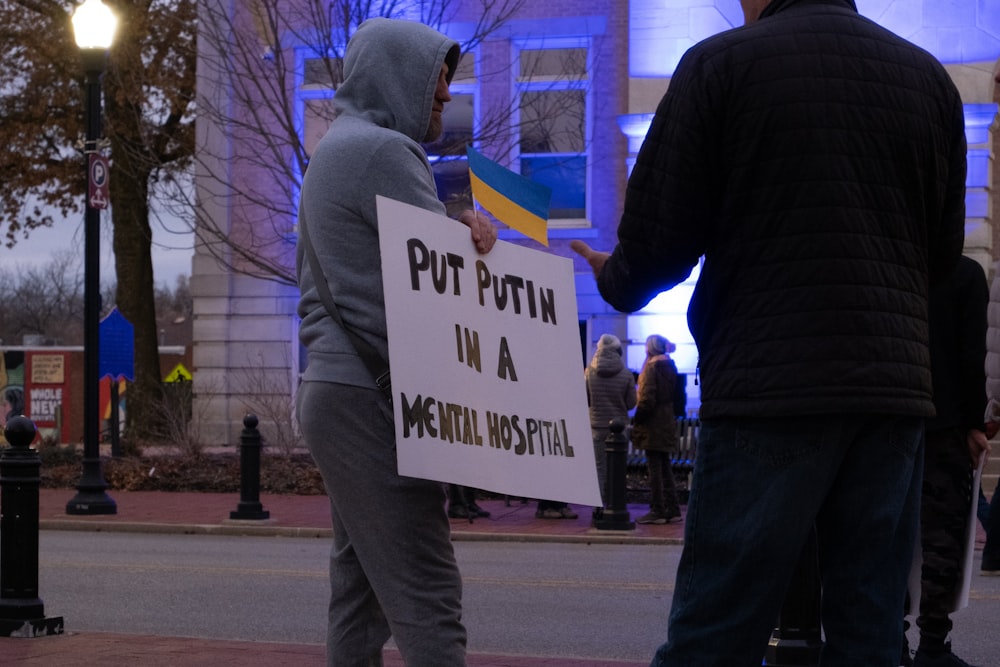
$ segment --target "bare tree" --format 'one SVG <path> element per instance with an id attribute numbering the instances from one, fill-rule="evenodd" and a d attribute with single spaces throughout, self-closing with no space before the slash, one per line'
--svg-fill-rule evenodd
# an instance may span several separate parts
<path id="1" fill-rule="evenodd" d="M 151 252 L 150 202 L 157 180 L 172 180 L 188 168 L 193 148 L 193 106 L 195 82 L 195 20 L 197 0 L 107 0 L 120 20 L 103 79 L 104 128 L 111 155 L 110 191 L 117 284 L 116 301 L 123 314 L 134 325 L 136 377 L 129 417 L 137 431 L 143 428 L 145 398 L 159 389 L 159 367 L 153 293 L 154 285 Z M 71 0 L 9 0 L 0 4 L 0 50 L 5 56 L 5 66 L 0 69 L 0 137 L 6 149 L 0 153 L 0 210 L 8 247 L 26 230 L 56 223 L 56 212 L 64 216 L 80 210 L 84 195 L 85 171 L 83 156 L 76 146 L 84 131 L 83 69 L 68 19 L 76 3 Z"/>
<path id="2" fill-rule="evenodd" d="M 81 345 L 83 340 L 83 276 L 80 256 L 69 251 L 55 252 L 47 263 L 35 266 L 9 266 L 0 268 L 0 285 L 3 285 L 4 295 L 0 308 L 0 343 L 7 345 L 22 345 L 26 337 L 34 336 L 43 339 L 46 344 Z M 191 317 L 192 305 L 190 290 L 186 276 L 179 276 L 173 290 L 163 286 L 157 288 L 155 306 L 158 320 L 171 321 Z M 110 280 L 102 286 L 102 316 L 106 315 L 115 305 L 116 284 Z"/>
<path id="3" fill-rule="evenodd" d="M 0 313 L 0 338 L 7 345 L 22 345 L 26 336 L 36 336 L 50 342 L 65 344 L 78 344 L 82 341 L 83 303 L 83 278 L 80 266 L 80 258 L 69 252 L 55 253 L 50 262 L 41 266 L 6 268 L 0 270 L 0 284 L 4 284 L 5 296 Z"/>
<path id="4" fill-rule="evenodd" d="M 235 369 L 235 382 L 239 386 L 241 394 L 247 397 L 243 402 L 248 413 L 254 414 L 261 418 L 261 431 L 265 444 L 285 454 L 292 454 L 300 443 L 300 437 L 294 417 L 294 407 L 291 390 L 293 379 L 289 369 L 293 366 L 290 356 L 286 353 L 283 361 L 284 371 L 264 368 L 264 361 L 261 354 L 255 359 L 247 358 L 242 367 Z"/>
<path id="5" fill-rule="evenodd" d="M 204 5 L 200 19 L 203 71 L 219 78 L 213 83 L 229 92 L 219 103 L 207 96 L 198 100 L 201 121 L 211 123 L 226 140 L 226 149 L 239 146 L 235 154 L 215 154 L 209 146 L 199 146 L 200 171 L 211 183 L 203 184 L 202 199 L 221 199 L 238 223 L 220 222 L 207 213 L 209 201 L 190 202 L 195 213 L 195 231 L 202 246 L 223 266 L 243 274 L 288 285 L 296 284 L 291 254 L 299 188 L 312 148 L 336 114 L 329 97 L 341 82 L 343 49 L 360 22 L 371 17 L 409 18 L 436 27 L 454 19 L 460 8 L 464 17 L 474 17 L 472 34 L 462 45 L 464 51 L 472 49 L 514 17 L 527 0 L 422 0 L 324 1 L 250 0 L 242 12 L 232 13 L 230 3 L 211 1 Z M 511 109 L 502 110 L 496 117 L 479 119 L 480 134 L 487 135 L 508 127 Z M 301 109 L 297 86 L 311 92 Z M 450 151 L 463 150 L 468 138 L 464 137 Z"/>

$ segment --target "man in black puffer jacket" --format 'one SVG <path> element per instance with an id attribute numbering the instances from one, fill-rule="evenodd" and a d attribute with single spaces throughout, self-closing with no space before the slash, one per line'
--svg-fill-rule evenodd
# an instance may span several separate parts
<path id="1" fill-rule="evenodd" d="M 858 15 L 854 0 L 742 0 L 747 25 L 704 40 L 685 54 L 656 113 L 629 181 L 617 248 L 609 255 L 576 240 L 572 245 L 593 267 L 603 297 L 618 310 L 633 311 L 685 279 L 703 255 L 704 262 L 687 318 L 699 349 L 702 430 L 668 635 L 653 664 L 689 667 L 759 665 L 792 571 L 812 526 L 818 531 L 823 584 L 824 667 L 897 666 L 903 625 L 899 616 L 917 528 L 923 420 L 934 415 L 928 345 L 927 286 L 949 274 L 963 246 L 966 145 L 961 98 L 942 66 L 929 54 Z"/>

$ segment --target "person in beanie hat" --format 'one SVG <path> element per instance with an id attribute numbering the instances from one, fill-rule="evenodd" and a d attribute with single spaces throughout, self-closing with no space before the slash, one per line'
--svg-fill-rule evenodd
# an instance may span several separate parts
<path id="1" fill-rule="evenodd" d="M 679 440 L 673 402 L 677 376 L 677 369 L 670 355 L 677 347 L 662 335 L 650 335 L 646 341 L 646 357 L 638 379 L 637 406 L 633 420 L 632 439 L 634 446 L 645 450 L 651 491 L 650 511 L 635 521 L 642 524 L 664 524 L 679 519 L 681 515 L 671 463 L 671 454 L 677 452 Z"/>
<path id="2" fill-rule="evenodd" d="M 595 458 L 603 506 L 607 505 L 607 470 L 606 441 L 610 433 L 610 423 L 617 420 L 626 425 L 628 418 L 628 411 L 635 407 L 637 397 L 634 376 L 624 363 L 621 341 L 613 334 L 603 334 L 598 341 L 597 348 L 585 372 L 586 386 Z M 599 518 L 602 508 L 595 509 L 594 518 Z"/>

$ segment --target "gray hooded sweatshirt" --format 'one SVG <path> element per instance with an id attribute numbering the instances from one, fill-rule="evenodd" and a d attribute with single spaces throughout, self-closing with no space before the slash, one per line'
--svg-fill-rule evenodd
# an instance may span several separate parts
<path id="1" fill-rule="evenodd" d="M 306 227 L 344 323 L 388 358 L 386 325 L 376 213 L 376 195 L 381 195 L 445 215 L 445 209 L 438 199 L 431 169 L 421 144 L 430 124 L 435 90 L 443 62 L 449 62 L 449 81 L 461 54 L 457 42 L 422 24 L 401 20 L 373 19 L 363 22 L 349 42 L 344 59 L 344 80 L 333 98 L 338 114 L 315 150 L 303 180 L 298 223 Z M 373 378 L 355 351 L 349 338 L 328 314 L 319 297 L 300 234 L 296 262 L 300 299 L 297 312 L 302 319 L 299 338 L 309 353 L 305 381 L 325 381 L 374 388 Z"/>

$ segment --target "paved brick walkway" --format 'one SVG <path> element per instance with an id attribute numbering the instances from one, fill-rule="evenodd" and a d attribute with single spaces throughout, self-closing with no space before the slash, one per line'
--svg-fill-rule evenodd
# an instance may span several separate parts
<path id="1" fill-rule="evenodd" d="M 312 645 L 227 641 L 185 638 L 143 636 L 97 633 L 68 633 L 63 635 L 30 639 L 0 638 L 0 664 L 30 667 L 321 667 L 325 666 L 323 646 Z M 468 667 L 635 667 L 649 663 L 552 658 L 547 657 L 470 654 L 467 661 Z M 384 652 L 385 667 L 405 667 L 397 651 L 388 650 Z"/>
<path id="2" fill-rule="evenodd" d="M 75 491 L 43 489 L 40 494 L 40 523 L 42 529 L 79 530 L 100 530 L 237 534 L 272 534 L 314 536 L 330 536 L 330 513 L 326 496 L 262 495 L 259 501 L 271 517 L 265 521 L 232 521 L 229 514 L 238 509 L 239 494 L 109 491 L 108 496 L 118 505 L 115 515 L 71 516 L 65 514 L 66 505 L 75 496 Z M 591 526 L 591 507 L 573 506 L 579 516 L 576 520 L 546 520 L 534 518 L 535 502 L 523 503 L 516 499 L 508 501 L 499 500 L 480 500 L 479 505 L 491 512 L 490 518 L 472 521 L 454 519 L 451 523 L 454 539 L 599 542 L 604 541 L 635 543 L 681 543 L 683 535 L 683 523 L 660 525 L 636 525 L 634 530 L 622 531 L 597 530 Z M 643 505 L 630 505 L 629 510 L 632 517 L 641 516 L 648 508 Z"/>

